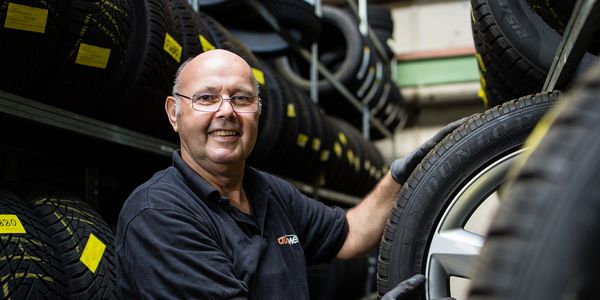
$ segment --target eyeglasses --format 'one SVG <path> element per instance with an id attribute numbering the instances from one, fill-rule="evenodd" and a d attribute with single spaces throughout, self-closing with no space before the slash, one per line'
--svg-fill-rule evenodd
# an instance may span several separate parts
<path id="1" fill-rule="evenodd" d="M 220 109 L 224 101 L 229 101 L 235 113 L 252 113 L 257 111 L 260 106 L 260 99 L 258 96 L 238 95 L 231 96 L 230 98 L 224 98 L 220 95 L 214 94 L 196 94 L 191 97 L 176 93 L 175 96 L 183 97 L 192 101 L 192 108 L 197 111 L 208 112 L 215 112 Z"/>

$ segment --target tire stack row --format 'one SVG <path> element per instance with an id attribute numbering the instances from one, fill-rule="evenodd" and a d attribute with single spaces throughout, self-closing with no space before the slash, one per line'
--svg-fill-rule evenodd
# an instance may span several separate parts
<path id="1" fill-rule="evenodd" d="M 306 92 L 290 84 L 263 59 L 257 58 L 250 50 L 210 16 L 202 12 L 195 12 L 185 0 L 150 0 L 146 1 L 116 0 L 111 2 L 101 1 L 38 2 L 26 0 L 1 1 L 0 22 L 6 25 L 0 29 L 0 40 L 12 42 L 0 49 L 0 60 L 9 72 L 3 72 L 0 79 L 0 89 L 148 134 L 175 141 L 177 137 L 168 123 L 163 108 L 164 99 L 169 95 L 177 68 L 185 60 L 202 52 L 217 48 L 227 49 L 240 55 L 249 62 L 259 81 L 263 103 L 258 140 L 251 163 L 272 172 L 309 183 L 317 183 L 342 192 L 358 195 L 366 193 L 385 172 L 383 159 L 377 150 L 343 120 L 332 121 L 307 97 Z M 387 76 L 380 63 L 377 68 L 367 68 L 364 77 L 373 69 L 382 76 Z M 28 15 L 34 22 L 23 21 Z"/>
<path id="2" fill-rule="evenodd" d="M 385 43 L 392 35 L 393 23 L 389 9 L 380 5 L 368 5 L 368 19 L 373 31 L 372 37 L 383 45 L 383 53 L 378 53 L 371 39 L 365 38 L 359 30 L 357 15 L 347 6 L 322 5 L 322 18 L 315 17 L 313 5 L 304 1 L 288 0 L 261 0 L 260 2 L 279 22 L 282 28 L 303 47 L 309 49 L 311 43 L 317 42 L 320 62 L 333 73 L 334 78 L 348 89 L 354 97 L 368 107 L 372 116 L 380 121 L 388 130 L 393 131 L 400 123 L 404 115 L 404 100 L 392 78 L 389 61 L 393 53 Z M 206 11 L 246 44 L 256 55 L 266 59 L 276 68 L 287 81 L 306 92 L 310 91 L 311 85 L 309 71 L 311 64 L 290 49 L 289 45 L 278 36 L 261 17 L 253 13 L 253 8 L 243 1 L 217 0 L 199 1 L 201 11 Z M 347 120 L 358 129 L 362 127 L 362 115 L 336 88 L 322 77 L 317 84 L 320 100 L 320 105 L 326 113 Z M 378 130 L 371 130 L 371 138 L 378 139 L 384 137 Z M 239 10 L 245 13 L 232 18 Z"/>
<path id="3" fill-rule="evenodd" d="M 509 100 L 541 91 L 546 77 L 553 61 L 555 53 L 560 43 L 571 13 L 575 5 L 575 1 L 561 0 L 544 1 L 540 0 L 494 1 L 484 0 L 471 0 L 472 12 L 472 25 L 474 41 L 478 59 L 482 90 L 480 95 L 486 105 L 491 107 L 505 102 Z M 588 50 L 577 68 L 574 79 L 592 64 L 598 54 L 600 38 L 597 38 L 590 42 Z"/>
<path id="4" fill-rule="evenodd" d="M 7 189 L 0 187 L 0 256 L 0 274 L 3 299 L 116 299 L 115 288 L 115 273 L 113 248 L 114 234 L 104 220 L 85 203 L 74 197 L 60 193 L 34 192 L 26 191 L 27 196 L 23 196 Z"/>
<path id="5" fill-rule="evenodd" d="M 389 57 L 382 57 L 375 48 L 371 40 L 364 37 L 359 30 L 358 19 L 349 8 L 324 5 L 322 9 L 322 24 L 321 35 L 317 42 L 319 49 L 319 61 L 332 72 L 334 78 L 347 88 L 350 93 L 363 104 L 369 108 L 369 112 L 389 130 L 393 132 L 400 123 L 404 115 L 404 101 L 399 91 L 391 76 Z M 322 77 L 317 83 L 319 94 L 320 104 L 327 113 L 347 120 L 357 128 L 361 128 L 362 122 L 361 114 L 333 85 Z M 274 65 L 286 79 L 306 92 L 310 91 L 311 85 L 309 72 L 310 66 L 305 60 L 293 53 L 288 54 L 272 59 Z M 377 35 L 381 39 L 387 39 L 391 33 L 391 18 L 387 9 L 377 11 L 372 6 L 370 10 L 373 16 L 380 16 L 387 12 L 387 16 L 379 19 L 380 23 L 375 22 Z M 378 139 L 384 137 L 378 130 L 371 130 L 371 138 Z M 384 55 L 391 55 L 388 47 Z"/>

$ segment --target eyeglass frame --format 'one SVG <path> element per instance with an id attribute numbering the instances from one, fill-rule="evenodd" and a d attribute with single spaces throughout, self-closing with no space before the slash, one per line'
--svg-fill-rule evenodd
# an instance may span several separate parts
<path id="1" fill-rule="evenodd" d="M 254 111 L 241 112 L 236 110 L 233 104 L 231 97 L 229 98 L 224 98 L 222 95 L 218 94 L 209 94 L 218 96 L 221 100 L 219 105 L 216 110 L 204 110 L 196 109 L 194 105 L 194 100 L 192 97 L 188 96 L 178 93 L 174 93 L 174 97 L 182 97 L 187 99 L 191 101 L 193 111 L 194 110 L 204 112 L 216 112 L 220 110 L 225 100 L 229 102 L 231 106 L 233 111 L 236 113 L 254 113 L 258 111 L 260 113 L 262 110 L 262 99 L 258 96 L 251 96 L 256 98 L 258 103 L 257 109 Z"/>

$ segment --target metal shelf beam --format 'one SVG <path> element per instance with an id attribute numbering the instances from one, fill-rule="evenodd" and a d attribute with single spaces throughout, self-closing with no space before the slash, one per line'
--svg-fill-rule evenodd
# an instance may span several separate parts
<path id="1" fill-rule="evenodd" d="M 10 93 L 0 90 L 0 113 L 1 113 L 40 124 L 64 130 L 85 136 L 99 139 L 136 149 L 166 156 L 171 156 L 174 149 L 178 148 L 177 144 L 146 135 L 111 124 L 35 101 Z"/>

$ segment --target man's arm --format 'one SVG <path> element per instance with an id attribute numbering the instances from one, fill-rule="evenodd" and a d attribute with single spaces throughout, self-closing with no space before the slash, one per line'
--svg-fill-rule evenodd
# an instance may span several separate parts
<path id="1" fill-rule="evenodd" d="M 337 258 L 344 259 L 353 258 L 365 254 L 373 248 L 381 238 L 385 224 L 394 205 L 402 184 L 404 184 L 412 172 L 426 155 L 430 151 L 446 136 L 465 122 L 468 118 L 463 118 L 447 125 L 439 131 L 431 138 L 404 157 L 396 160 L 391 165 L 390 170 L 376 186 L 372 192 L 357 206 L 347 211 L 346 216 L 349 227 L 348 235 L 341 249 L 337 254 Z"/>
<path id="2" fill-rule="evenodd" d="M 343 259 L 348 259 L 360 256 L 367 253 L 376 246 L 382 235 L 385 224 L 393 207 L 396 202 L 396 198 L 402 186 L 394 180 L 389 171 L 378 184 L 360 204 L 348 210 L 346 216 L 349 228 L 348 235 L 342 247 L 338 253 L 336 258 Z"/>

